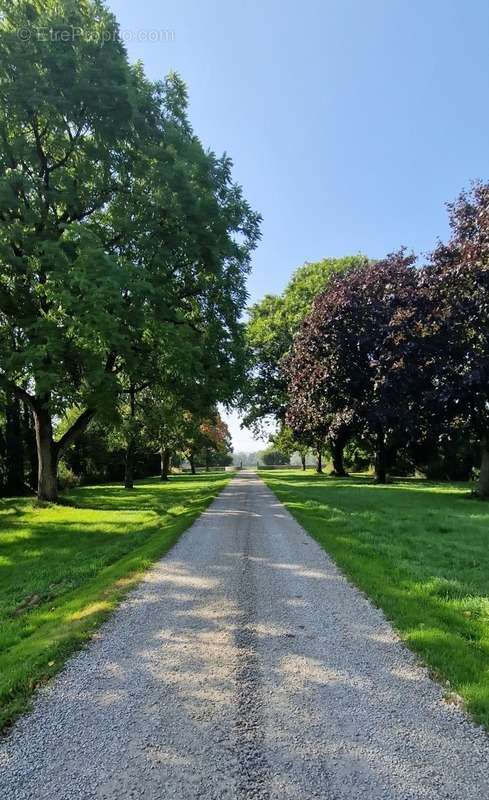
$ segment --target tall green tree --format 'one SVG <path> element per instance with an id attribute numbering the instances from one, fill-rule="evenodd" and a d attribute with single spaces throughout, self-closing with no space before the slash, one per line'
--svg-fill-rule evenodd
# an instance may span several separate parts
<path id="1" fill-rule="evenodd" d="M 114 341 L 122 337 L 123 288 L 125 279 L 115 260 L 110 258 L 90 222 L 127 183 L 128 140 L 132 137 L 137 111 L 137 87 L 117 35 L 116 21 L 101 4 L 64 2 L 32 3 L 2 3 L 0 34 L 0 228 L 0 372 L 3 383 L 30 406 L 35 420 L 39 467 L 39 496 L 44 499 L 56 498 L 56 463 L 62 450 L 87 423 L 98 394 L 113 391 L 115 363 Z M 52 418 L 68 402 L 82 399 L 90 405 L 59 442 L 54 442 Z M 81 29 L 85 35 L 63 45 L 35 34 L 39 27 L 56 31 Z M 33 31 L 27 42 L 17 36 L 20 29 Z M 100 47 L 99 34 L 106 34 L 107 46 Z"/>
<path id="2" fill-rule="evenodd" d="M 65 448 L 81 433 L 99 409 L 113 407 L 124 384 L 123 374 L 132 381 L 136 366 L 154 346 L 160 349 L 174 337 L 167 351 L 166 370 L 190 357 L 188 340 L 178 334 L 184 326 L 196 332 L 192 353 L 219 381 L 221 373 L 239 369 L 243 347 L 239 318 L 246 298 L 245 283 L 250 253 L 257 240 L 259 217 L 253 213 L 232 181 L 230 160 L 205 151 L 187 121 L 185 86 L 175 75 L 156 85 L 146 80 L 140 66 L 130 67 L 113 15 L 97 0 L 54 0 L 20 3 L 1 2 L 0 41 L 0 295 L 0 382 L 30 406 L 35 422 L 39 468 L 38 495 L 41 499 L 57 499 L 56 466 Z M 53 417 L 76 405 L 81 414 L 57 441 L 53 434 Z M 35 36 L 38 27 L 57 31 L 58 37 Z M 34 31 L 26 42 L 17 35 L 20 28 Z M 59 42 L 63 30 L 68 41 Z"/>
<path id="3" fill-rule="evenodd" d="M 296 438 L 291 427 L 283 424 L 277 432 L 270 437 L 270 441 L 273 449 L 289 456 L 289 461 L 293 454 L 297 452 L 299 454 L 303 471 L 306 471 L 306 458 L 310 451 L 310 446 L 302 441 Z"/>

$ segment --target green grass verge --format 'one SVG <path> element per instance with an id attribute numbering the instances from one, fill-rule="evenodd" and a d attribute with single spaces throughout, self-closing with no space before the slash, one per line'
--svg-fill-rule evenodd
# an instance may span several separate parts
<path id="1" fill-rule="evenodd" d="M 382 487 L 363 476 L 340 480 L 302 472 L 284 471 L 262 471 L 260 475 L 299 522 L 331 555 L 340 568 L 385 612 L 409 647 L 417 653 L 439 681 L 445 684 L 448 699 L 459 695 L 474 719 L 489 728 L 489 504 L 468 500 L 468 487 L 460 484 L 437 484 L 407 479 Z"/>
<path id="2" fill-rule="evenodd" d="M 29 498 L 0 500 L 0 730 L 28 708 L 33 691 L 59 670 L 68 656 L 83 644 L 154 561 L 166 553 L 180 535 L 209 504 L 229 480 L 229 475 L 220 472 L 194 476 L 174 476 L 167 484 L 152 480 L 140 482 L 129 492 L 116 485 L 83 487 L 66 494 L 61 505 L 39 506 Z"/>

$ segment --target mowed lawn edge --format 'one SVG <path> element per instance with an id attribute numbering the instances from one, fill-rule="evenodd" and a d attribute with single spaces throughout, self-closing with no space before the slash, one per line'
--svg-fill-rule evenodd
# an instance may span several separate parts
<path id="1" fill-rule="evenodd" d="M 345 575 L 381 610 L 407 645 L 429 669 L 432 676 L 444 686 L 446 701 L 462 704 L 478 724 L 489 727 L 489 504 L 468 500 L 468 485 L 438 484 L 412 480 L 400 480 L 386 486 L 376 486 L 369 478 L 356 476 L 346 479 L 337 479 L 303 472 L 260 470 L 260 476 L 298 522 L 326 551 Z"/>
<path id="2" fill-rule="evenodd" d="M 0 511 L 21 506 L 28 520 L 31 513 L 35 518 L 34 533 L 42 526 L 41 540 L 36 536 L 36 556 L 42 558 L 42 542 L 49 548 L 56 540 L 59 523 L 42 522 L 52 512 L 63 514 L 64 509 L 76 519 L 68 527 L 69 535 L 73 537 L 73 551 L 76 556 L 76 537 L 84 534 L 84 525 L 88 527 L 94 523 L 84 521 L 84 514 L 93 514 L 95 509 L 102 509 L 111 524 L 109 538 L 123 541 L 125 522 L 128 528 L 141 526 L 142 542 L 138 543 L 138 530 L 132 532 L 133 546 L 122 555 L 98 548 L 87 576 L 75 588 L 64 590 L 57 596 L 41 596 L 34 607 L 10 609 L 1 617 L 0 652 L 0 731 L 5 732 L 19 715 L 29 710 L 35 691 L 62 669 L 68 657 L 81 648 L 120 603 L 127 593 L 140 582 L 149 568 L 166 553 L 227 485 L 232 477 L 230 473 L 205 474 L 194 476 L 174 476 L 166 484 L 155 480 L 137 482 L 133 490 L 124 495 L 120 486 L 111 484 L 73 490 L 62 499 L 68 505 L 37 507 L 35 502 L 24 498 L 1 501 Z M 5 547 L 0 526 L 0 561 L 4 575 L 8 570 L 8 542 Z M 142 496 L 143 514 L 138 516 L 138 495 Z M 96 530 L 97 539 L 104 537 Z M 111 492 L 119 499 L 113 501 Z M 102 501 L 97 505 L 99 495 Z M 90 542 L 90 532 L 86 538 Z"/>

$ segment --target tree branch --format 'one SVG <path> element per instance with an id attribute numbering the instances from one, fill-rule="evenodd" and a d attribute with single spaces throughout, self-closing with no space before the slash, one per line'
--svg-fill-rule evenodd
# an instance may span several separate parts
<path id="1" fill-rule="evenodd" d="M 152 385 L 153 381 L 148 381 L 130 388 L 121 390 L 121 394 L 129 394 L 132 392 L 136 394 L 140 393 Z"/>
<path id="2" fill-rule="evenodd" d="M 117 352 L 112 351 L 108 354 L 105 366 L 105 373 L 112 373 L 116 372 L 115 367 L 116 362 L 117 358 Z"/>
<path id="3" fill-rule="evenodd" d="M 0 382 L 6 389 L 14 394 L 16 398 L 22 401 L 29 406 L 32 410 L 36 410 L 38 407 L 38 403 L 36 397 L 30 394 L 28 391 L 9 380 L 0 374 Z"/>
<path id="4" fill-rule="evenodd" d="M 55 444 L 57 453 L 60 454 L 87 428 L 95 413 L 94 409 L 86 408 L 71 426 Z"/>
<path id="5" fill-rule="evenodd" d="M 70 141 L 70 147 L 66 151 L 64 156 L 57 161 L 54 161 L 48 168 L 49 173 L 53 172 L 57 169 L 66 165 L 76 148 L 77 143 L 80 138 L 85 122 L 82 122 L 73 135 L 71 132 L 68 125 L 67 129 Z"/>
<path id="6" fill-rule="evenodd" d="M 38 128 L 37 121 L 35 116 L 32 112 L 31 117 L 31 128 L 34 135 L 36 150 L 40 163 L 39 177 L 43 178 L 45 187 L 47 190 L 49 187 L 49 177 L 48 160 L 43 148 L 42 138 Z"/>
<path id="7" fill-rule="evenodd" d="M 204 332 L 200 329 L 193 323 L 188 320 L 178 320 L 170 318 L 160 318 L 161 321 L 179 326 L 187 326 L 191 328 L 195 332 L 200 334 Z"/>

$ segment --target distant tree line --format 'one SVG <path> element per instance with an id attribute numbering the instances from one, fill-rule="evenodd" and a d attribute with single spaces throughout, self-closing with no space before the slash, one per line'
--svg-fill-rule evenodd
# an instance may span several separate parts
<path id="1" fill-rule="evenodd" d="M 279 422 L 278 440 L 285 440 L 284 451 L 303 446 L 317 451 L 320 471 L 322 453 L 329 452 L 336 476 L 346 475 L 345 455 L 354 467 L 373 463 L 377 481 L 384 483 L 391 471 L 406 475 L 418 468 L 430 477 L 466 480 L 474 469 L 479 471 L 479 496 L 489 499 L 489 185 L 478 181 L 449 206 L 451 233 L 448 243 L 440 242 L 424 265 L 417 265 L 414 255 L 401 250 L 375 262 L 361 257 L 307 264 L 297 272 L 281 297 L 267 297 L 251 309 L 248 337 L 252 360 L 247 406 L 249 423 L 257 425 L 269 414 Z M 292 296 L 303 296 L 303 305 L 290 314 Z"/>
<path id="2" fill-rule="evenodd" d="M 21 1 L 3 5 L 0 26 L 0 448 L 0 486 L 7 492 L 36 489 L 40 500 L 57 500 L 59 463 L 80 477 L 119 475 L 123 455 L 124 483 L 130 489 L 135 475 L 152 467 L 157 453 L 163 479 L 176 452 L 211 462 L 219 448 L 215 434 L 222 424 L 216 410 L 218 403 L 230 403 L 243 380 L 245 352 L 242 318 L 251 253 L 259 237 L 259 216 L 252 211 L 232 177 L 230 160 L 206 150 L 192 130 L 187 115 L 186 87 L 174 73 L 161 82 L 148 81 L 140 64 L 130 65 L 114 16 L 97 0 L 60 0 L 38 4 Z M 83 30 L 84 36 L 73 38 L 35 36 L 39 27 L 60 31 Z M 32 27 L 34 35 L 20 39 L 17 31 Z"/>

